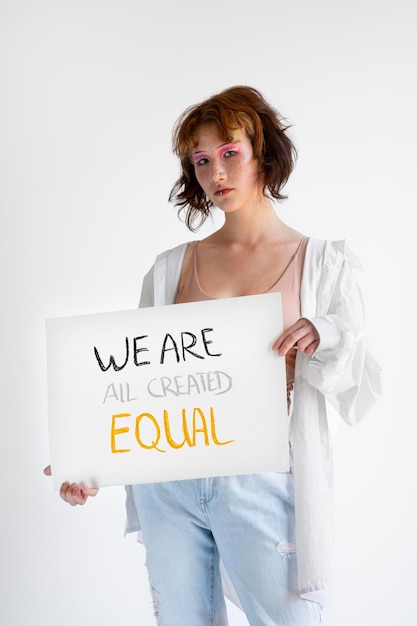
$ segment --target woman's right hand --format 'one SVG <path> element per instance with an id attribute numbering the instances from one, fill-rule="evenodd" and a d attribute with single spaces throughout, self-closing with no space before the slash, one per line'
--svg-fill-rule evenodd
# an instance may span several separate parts
<path id="1" fill-rule="evenodd" d="M 84 505 L 88 498 L 88 497 L 97 495 L 99 488 L 90 488 L 83 484 L 71 483 L 65 482 L 61 485 L 60 492 L 61 498 L 72 506 L 80 505 Z M 43 470 L 45 475 L 51 476 L 52 472 L 50 464 Z"/>

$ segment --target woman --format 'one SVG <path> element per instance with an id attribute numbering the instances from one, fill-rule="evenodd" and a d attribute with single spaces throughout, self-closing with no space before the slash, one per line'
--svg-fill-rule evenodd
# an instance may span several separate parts
<path id="1" fill-rule="evenodd" d="M 174 150 L 181 160 L 182 172 L 169 197 L 186 215 L 187 226 L 192 230 L 203 222 L 215 206 L 224 213 L 224 224 L 207 238 L 178 246 L 159 255 L 144 280 L 140 306 L 152 306 L 281 291 L 283 302 L 284 331 L 275 341 L 272 348 L 286 358 L 290 435 L 291 471 L 128 486 L 127 491 L 128 532 L 138 530 L 143 535 L 157 621 L 162 626 L 227 625 L 224 593 L 241 606 L 252 626 L 314 626 L 322 623 L 323 592 L 331 579 L 331 454 L 325 400 L 331 402 L 345 422 L 353 424 L 363 417 L 379 394 L 379 368 L 367 351 L 361 298 L 352 274 L 357 262 L 343 241 L 334 242 L 311 239 L 281 222 L 275 210 L 274 200 L 283 200 L 282 190 L 293 168 L 295 151 L 280 117 L 257 90 L 245 86 L 230 88 L 185 111 L 174 129 Z M 65 482 L 60 495 L 71 504 L 82 504 L 97 491 Z"/>

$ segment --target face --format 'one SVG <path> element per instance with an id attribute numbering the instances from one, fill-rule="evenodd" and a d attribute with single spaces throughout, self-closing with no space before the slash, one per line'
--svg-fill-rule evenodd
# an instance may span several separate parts
<path id="1" fill-rule="evenodd" d="M 195 137 L 196 143 L 191 156 L 197 180 L 208 198 L 217 206 L 227 212 L 244 207 L 249 207 L 259 202 L 262 195 L 262 187 L 259 181 L 258 170 L 258 163 L 254 157 L 251 143 L 243 130 L 239 129 L 233 132 L 232 142 L 225 143 L 219 134 L 216 125 L 203 125 L 198 128 Z"/>

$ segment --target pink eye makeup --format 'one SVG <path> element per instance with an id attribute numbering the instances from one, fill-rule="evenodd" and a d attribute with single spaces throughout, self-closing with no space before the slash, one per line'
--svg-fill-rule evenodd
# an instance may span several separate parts
<path id="1" fill-rule="evenodd" d="M 192 155 L 192 161 L 194 165 L 202 165 L 209 161 L 209 156 L 203 153 L 196 153 Z"/>
<path id="2" fill-rule="evenodd" d="M 230 152 L 237 153 L 241 151 L 241 145 L 240 143 L 236 143 L 234 144 L 229 144 L 225 146 L 222 146 L 222 147 L 219 152 L 221 157 L 225 156 Z"/>
<path id="3" fill-rule="evenodd" d="M 227 144 L 219 148 L 216 152 L 220 158 L 229 158 L 235 154 L 240 152 L 242 148 L 241 143 L 235 143 L 231 144 Z M 203 165 L 210 161 L 210 157 L 207 153 L 201 152 L 196 152 L 191 157 L 193 164 L 197 166 Z"/>

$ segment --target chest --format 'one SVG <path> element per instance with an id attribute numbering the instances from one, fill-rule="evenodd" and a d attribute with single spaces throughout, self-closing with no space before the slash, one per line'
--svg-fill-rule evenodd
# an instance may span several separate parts
<path id="1" fill-rule="evenodd" d="M 300 251 L 300 241 L 286 245 L 275 245 L 259 247 L 252 250 L 245 250 L 227 249 L 215 254 L 211 250 L 198 246 L 195 251 L 194 258 L 195 268 L 201 290 L 211 298 L 219 298 L 258 294 L 268 292 L 290 270 L 296 271 L 302 261 L 302 254 L 296 254 Z"/>

